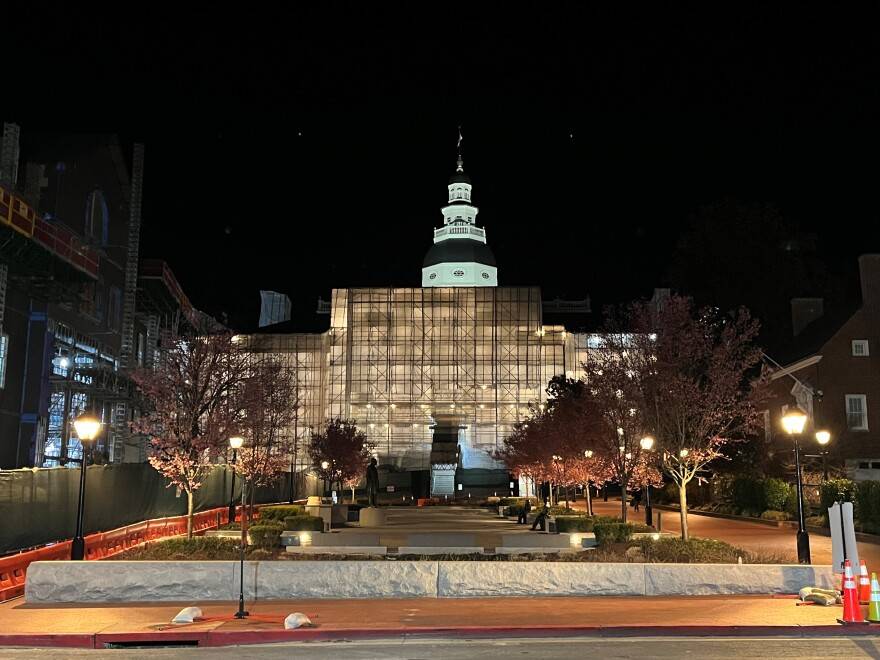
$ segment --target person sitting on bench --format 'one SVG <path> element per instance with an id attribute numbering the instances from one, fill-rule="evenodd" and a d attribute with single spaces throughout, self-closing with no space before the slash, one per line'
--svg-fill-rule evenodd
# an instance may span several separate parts
<path id="1" fill-rule="evenodd" d="M 549 504 L 545 501 L 544 506 L 540 512 L 536 517 L 530 529 L 534 531 L 539 525 L 543 531 L 546 519 L 550 511 Z"/>

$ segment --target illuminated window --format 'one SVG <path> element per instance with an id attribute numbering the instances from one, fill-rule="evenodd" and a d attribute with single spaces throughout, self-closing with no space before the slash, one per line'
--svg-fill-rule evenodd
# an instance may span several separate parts
<path id="1" fill-rule="evenodd" d="M 869 356 L 869 345 L 867 340 L 852 340 L 852 355 L 858 357 L 865 357 Z"/>

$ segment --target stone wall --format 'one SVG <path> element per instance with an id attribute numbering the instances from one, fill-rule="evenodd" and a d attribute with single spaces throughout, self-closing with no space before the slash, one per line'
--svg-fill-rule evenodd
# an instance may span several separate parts
<path id="1" fill-rule="evenodd" d="M 641 595 L 691 595 L 776 593 L 793 594 L 806 585 L 839 589 L 840 579 L 829 566 L 789 565 L 645 564 L 570 562 L 444 561 L 364 561 L 248 561 L 244 563 L 244 595 L 247 600 L 268 600 L 306 598 L 420 598 Z M 29 565 L 24 588 L 27 603 L 94 602 L 188 602 L 211 600 L 238 600 L 240 588 L 240 563 L 227 561 L 192 562 L 188 561 L 37 561 Z"/>

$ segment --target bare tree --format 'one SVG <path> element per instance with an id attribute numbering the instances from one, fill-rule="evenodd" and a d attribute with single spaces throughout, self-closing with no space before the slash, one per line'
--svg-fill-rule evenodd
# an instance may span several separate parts
<path id="1" fill-rule="evenodd" d="M 639 390 L 637 398 L 640 422 L 643 428 L 652 430 L 658 445 L 657 454 L 661 469 L 678 484 L 682 537 L 687 540 L 687 484 L 701 476 L 711 462 L 725 456 L 721 450 L 728 443 L 746 441 L 763 424 L 763 412 L 767 394 L 766 380 L 761 371 L 761 349 L 755 345 L 759 325 L 744 307 L 726 314 L 711 308 L 695 309 L 689 297 L 673 295 L 664 299 L 659 306 L 647 301 L 638 301 L 629 305 L 624 323 L 632 330 L 632 352 L 641 357 L 638 376 Z"/>
<path id="2" fill-rule="evenodd" d="M 252 353 L 247 376 L 243 378 L 236 392 L 233 407 L 240 412 L 237 431 L 245 441 L 238 451 L 239 460 L 236 469 L 242 476 L 251 494 L 251 510 L 256 487 L 276 483 L 281 473 L 290 468 L 290 458 L 294 448 L 294 439 L 292 433 L 297 408 L 296 391 L 291 372 L 275 358 L 259 353 Z"/>

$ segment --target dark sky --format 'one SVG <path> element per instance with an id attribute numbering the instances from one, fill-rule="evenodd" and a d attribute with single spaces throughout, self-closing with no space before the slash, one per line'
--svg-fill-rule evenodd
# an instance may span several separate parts
<path id="1" fill-rule="evenodd" d="M 145 182 L 141 256 L 167 260 L 195 305 L 244 329 L 257 323 L 260 288 L 289 294 L 296 315 L 312 316 L 319 295 L 328 300 L 334 286 L 420 286 L 422 259 L 439 225 L 461 124 L 463 158 L 503 285 L 541 285 L 544 297 L 592 298 L 593 308 L 642 296 L 663 285 L 669 251 L 695 209 L 724 195 L 779 203 L 784 216 L 819 234 L 820 253 L 833 269 L 880 248 L 877 232 L 878 76 L 877 14 L 868 3 L 701 2 L 697 3 L 322 3 L 221 3 L 109 4 L 104 12 L 68 3 L 52 10 L 31 9 L 27 30 L 6 31 L 6 90 L 0 103 L 3 121 L 17 122 L 24 132 L 117 132 L 128 147 L 135 141 L 145 144 Z"/>

